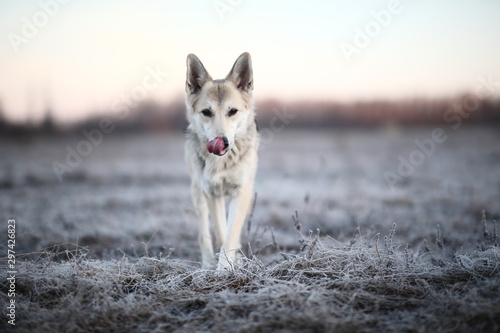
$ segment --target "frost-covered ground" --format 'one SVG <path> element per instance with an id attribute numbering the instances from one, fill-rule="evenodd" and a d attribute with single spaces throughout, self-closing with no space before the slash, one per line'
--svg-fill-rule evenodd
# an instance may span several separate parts
<path id="1" fill-rule="evenodd" d="M 384 178 L 384 172 L 398 173 L 399 155 L 406 159 L 418 148 L 414 141 L 430 138 L 433 128 L 341 129 L 314 131 L 289 130 L 275 135 L 273 140 L 262 146 L 256 183 L 257 200 L 251 221 L 243 234 L 244 253 L 256 258 L 226 277 L 198 269 L 199 252 L 196 242 L 196 222 L 189 192 L 189 181 L 183 157 L 183 136 L 174 134 L 110 135 L 76 168 L 59 182 L 52 169 L 52 161 L 65 162 L 66 144 L 74 148 L 83 137 L 42 139 L 21 143 L 4 141 L 0 143 L 0 215 L 3 233 L 7 235 L 7 218 L 16 218 L 16 248 L 18 264 L 18 323 L 26 332 L 61 331 L 136 332 L 163 331 L 252 331 L 399 331 L 403 330 L 494 331 L 499 328 L 500 274 L 500 261 L 493 221 L 500 216 L 500 129 L 493 127 L 463 127 L 447 133 L 447 141 L 436 145 L 435 150 L 412 174 L 391 187 Z M 2 258 L 6 252 L 5 235 L 1 242 Z M 302 230 L 296 231 L 295 211 Z M 2 277 L 2 299 L 7 286 Z M 483 209 L 487 218 L 481 223 Z"/>
<path id="2" fill-rule="evenodd" d="M 373 228 L 378 232 L 387 232 L 396 223 L 396 238 L 403 246 L 419 247 L 425 237 L 432 244 L 437 224 L 441 226 L 447 248 L 454 250 L 473 247 L 481 228 L 479 222 L 483 208 L 494 219 L 500 214 L 500 132 L 497 128 L 471 127 L 448 133 L 449 139 L 440 145 L 410 177 L 401 180 L 393 190 L 384 179 L 384 171 L 397 173 L 400 154 L 406 159 L 417 148 L 413 140 L 429 138 L 432 128 L 390 130 L 353 129 L 322 131 L 285 131 L 261 148 L 256 184 L 257 200 L 250 231 L 273 227 L 279 243 L 286 247 L 295 245 L 292 216 L 297 209 L 305 231 L 320 229 L 321 235 L 328 235 L 340 241 L 349 240 L 359 224 L 362 234 L 369 234 Z M 146 254 L 143 242 L 148 243 L 149 254 L 173 252 L 172 257 L 197 261 L 196 236 L 196 223 L 189 191 L 189 180 L 184 161 L 182 135 L 154 135 L 128 136 L 109 136 L 71 173 L 64 174 L 60 184 L 51 167 L 52 161 L 65 162 L 66 144 L 74 148 L 83 136 L 71 140 L 45 139 L 26 144 L 2 142 L 0 146 L 0 210 L 3 218 L 14 217 L 18 222 L 18 250 L 26 252 L 37 251 L 55 244 L 73 243 L 89 247 L 99 257 L 105 254 L 117 255 L 116 251 L 140 255 Z"/>

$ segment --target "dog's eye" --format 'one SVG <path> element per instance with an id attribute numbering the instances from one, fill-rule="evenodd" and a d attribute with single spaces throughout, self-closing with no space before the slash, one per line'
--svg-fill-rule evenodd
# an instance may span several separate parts
<path id="1" fill-rule="evenodd" d="M 208 117 L 212 117 L 213 115 L 214 114 L 210 111 L 212 110 L 207 109 L 203 109 L 201 112 L 204 116 Z"/>
<path id="2" fill-rule="evenodd" d="M 229 110 L 228 115 L 230 117 L 235 115 L 238 111 L 237 109 L 233 108 Z"/>

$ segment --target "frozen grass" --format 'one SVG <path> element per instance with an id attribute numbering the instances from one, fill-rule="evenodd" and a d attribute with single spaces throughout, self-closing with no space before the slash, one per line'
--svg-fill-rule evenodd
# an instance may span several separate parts
<path id="1" fill-rule="evenodd" d="M 442 237 L 438 228 L 435 251 L 427 243 L 417 253 L 393 243 L 395 224 L 384 237 L 377 234 L 369 237 L 356 230 L 350 243 L 341 243 L 329 237 L 319 237 L 318 233 L 311 232 L 305 236 L 299 232 L 295 251 L 280 252 L 277 241 L 263 247 L 271 248 L 281 258 L 266 265 L 256 257 L 246 259 L 234 271 L 222 273 L 198 269 L 198 264 L 176 259 L 144 257 L 105 261 L 90 259 L 86 249 L 60 253 L 42 253 L 37 260 L 22 261 L 18 268 L 17 286 L 17 326 L 15 330 L 1 322 L 2 331 L 31 332 L 308 332 L 497 332 L 500 327 L 500 253 L 490 222 L 484 219 L 486 233 L 474 251 L 454 254 L 450 257 L 443 255 Z M 6 297 L 7 281 L 2 277 L 2 298 Z M 67 260 L 55 260 L 56 255 L 65 256 Z M 300 220 L 295 220 L 296 229 L 300 231 Z M 6 310 L 2 306 L 3 318 Z"/>
<path id="2" fill-rule="evenodd" d="M 413 174 L 391 191 L 383 179 L 384 170 L 396 171 L 399 153 L 406 156 L 415 149 L 414 138 L 426 139 L 432 128 L 406 128 L 395 131 L 356 129 L 317 131 L 283 131 L 261 149 L 255 189 L 259 193 L 254 213 L 243 233 L 243 250 L 248 259 L 233 272 L 223 275 L 199 269 L 199 252 L 196 240 L 196 222 L 189 191 L 189 180 L 182 155 L 184 139 L 181 135 L 158 134 L 108 137 L 60 184 L 51 169 L 52 160 L 64 161 L 66 143 L 74 147 L 80 138 L 69 141 L 45 139 L 26 144 L 6 141 L 0 144 L 0 219 L 2 235 L 6 235 L 5 220 L 16 217 L 16 251 L 18 260 L 16 329 L 8 326 L 5 319 L 6 279 L 0 274 L 1 331 L 25 332 L 324 332 L 492 332 L 500 330 L 500 255 L 496 220 L 500 218 L 500 132 L 496 127 L 466 126 L 455 132 L 448 132 L 449 137 Z M 2 257 L 7 251 L 4 237 L 0 244 L 0 270 L 5 275 Z"/>

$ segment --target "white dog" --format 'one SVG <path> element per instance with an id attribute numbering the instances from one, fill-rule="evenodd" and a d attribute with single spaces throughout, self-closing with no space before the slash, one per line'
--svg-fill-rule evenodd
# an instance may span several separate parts
<path id="1" fill-rule="evenodd" d="M 255 118 L 252 93 L 253 87 L 253 75 L 250 53 L 243 53 L 238 58 L 225 79 L 213 80 L 199 59 L 193 54 L 189 54 L 187 58 L 186 102 L 188 126 L 185 152 L 192 182 L 192 196 L 199 220 L 199 234 L 198 239 L 201 250 L 203 268 L 213 267 L 218 261 L 217 270 L 231 269 L 240 250 L 240 234 L 252 200 L 254 178 L 257 166 L 257 154 L 259 139 Z M 218 260 L 215 255 L 209 226 L 209 214 L 215 231 Z M 229 213 L 226 219 L 225 196 L 230 199 Z"/>

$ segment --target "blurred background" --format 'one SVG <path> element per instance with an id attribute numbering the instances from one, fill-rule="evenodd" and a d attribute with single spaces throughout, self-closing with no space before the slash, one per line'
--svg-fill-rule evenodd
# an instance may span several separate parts
<path id="1" fill-rule="evenodd" d="M 239 54 L 247 50 L 252 54 L 255 74 L 255 97 L 258 105 L 262 105 L 271 100 L 287 105 L 299 102 L 313 102 L 321 105 L 314 111 L 332 116 L 357 118 L 370 117 L 367 105 L 383 101 L 392 102 L 401 114 L 379 114 L 386 121 L 396 120 L 406 114 L 418 113 L 425 121 L 432 101 L 445 101 L 474 91 L 480 77 L 500 78 L 500 45 L 498 41 L 500 4 L 496 1 L 412 1 L 314 1 L 308 2 L 224 0 L 182 1 L 106 1 L 46 1 L 1 2 L 0 29 L 4 37 L 0 42 L 0 96 L 3 117 L 10 122 L 39 124 L 49 115 L 58 125 L 73 123 L 111 112 L 117 99 L 130 94 L 148 73 L 146 68 L 158 68 L 164 75 L 158 85 L 137 96 L 142 102 L 152 101 L 165 113 L 181 112 L 176 107 L 182 108 L 185 77 L 185 58 L 188 53 L 197 53 L 213 77 L 223 78 Z M 498 99 L 500 92 L 499 85 L 490 99 Z"/>
<path id="2" fill-rule="evenodd" d="M 500 2 L 492 0 L 396 1 L 274 1 L 220 0 L 186 1 L 0 1 L 0 124 L 0 205 L 2 217 L 17 217 L 23 237 L 19 246 L 27 252 L 63 243 L 91 246 L 100 255 L 107 251 L 134 252 L 146 242 L 156 251 L 196 259 L 197 253 L 181 244 L 196 243 L 194 215 L 189 196 L 189 180 L 183 162 L 185 60 L 188 53 L 196 53 L 213 78 L 224 78 L 241 52 L 250 51 L 253 61 L 256 105 L 263 143 L 256 189 L 258 196 L 253 226 L 276 229 L 286 247 L 295 243 L 290 216 L 298 209 L 307 228 L 319 229 L 338 239 L 349 238 L 358 224 L 365 230 L 389 230 L 394 222 L 405 232 L 400 241 L 415 246 L 434 233 L 435 224 L 442 224 L 455 250 L 465 243 L 462 229 L 477 222 L 484 208 L 492 219 L 499 215 L 500 179 L 497 166 L 500 161 L 498 125 L 500 121 Z M 443 141 L 433 139 L 434 129 L 441 130 Z M 249 230 L 247 238 L 257 242 L 258 237 Z M 470 239 L 474 239 L 479 231 L 472 226 Z M 415 142 L 428 142 L 427 151 Z"/>

